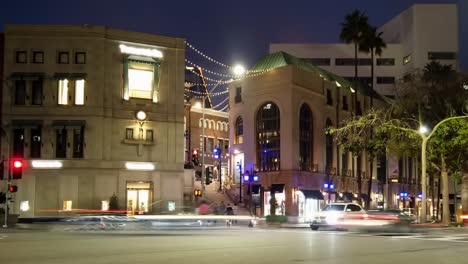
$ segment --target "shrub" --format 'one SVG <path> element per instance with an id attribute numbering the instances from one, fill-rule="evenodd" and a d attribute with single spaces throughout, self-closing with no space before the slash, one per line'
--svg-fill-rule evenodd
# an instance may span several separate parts
<path id="1" fill-rule="evenodd" d="M 283 215 L 270 215 L 266 216 L 266 222 L 270 222 L 283 223 L 287 222 L 287 216 Z"/>

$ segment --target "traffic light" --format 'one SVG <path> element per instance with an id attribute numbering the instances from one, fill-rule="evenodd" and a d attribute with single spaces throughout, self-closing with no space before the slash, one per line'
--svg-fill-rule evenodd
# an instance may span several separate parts
<path id="1" fill-rule="evenodd" d="M 12 159 L 12 178 L 15 179 L 21 179 L 22 177 L 23 164 L 23 160 L 21 159 Z"/>
<path id="2" fill-rule="evenodd" d="M 199 164 L 198 151 L 197 149 L 193 149 L 192 152 L 192 160 L 193 164 L 198 166 Z"/>
<path id="3" fill-rule="evenodd" d="M 194 192 L 194 196 L 198 197 L 202 196 L 202 191 L 198 189 L 195 189 Z"/>
<path id="4" fill-rule="evenodd" d="M 8 191 L 11 193 L 13 193 L 17 192 L 18 188 L 16 185 L 9 185 L 8 187 Z"/>
<path id="5" fill-rule="evenodd" d="M 205 184 L 208 185 L 212 183 L 213 176 L 212 173 L 211 167 L 207 167 L 205 170 Z"/>

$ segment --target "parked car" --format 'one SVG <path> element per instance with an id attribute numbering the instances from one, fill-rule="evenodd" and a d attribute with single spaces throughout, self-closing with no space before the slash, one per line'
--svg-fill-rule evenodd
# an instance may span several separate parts
<path id="1" fill-rule="evenodd" d="M 339 225 L 348 219 L 364 219 L 368 216 L 366 212 L 360 205 L 352 203 L 332 203 L 325 206 L 313 219 L 309 227 L 313 230 L 318 230 L 322 226 L 334 226 Z"/>

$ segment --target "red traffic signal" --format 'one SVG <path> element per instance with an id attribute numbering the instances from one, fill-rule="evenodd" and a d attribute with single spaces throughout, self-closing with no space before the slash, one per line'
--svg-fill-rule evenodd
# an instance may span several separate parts
<path id="1" fill-rule="evenodd" d="M 192 155 L 198 155 L 198 150 L 197 149 L 193 149 L 192 151 Z"/>
<path id="2" fill-rule="evenodd" d="M 17 192 L 18 188 L 16 185 L 9 185 L 8 187 L 8 191 L 11 193 L 13 193 Z"/>
<path id="3" fill-rule="evenodd" d="M 15 179 L 21 179 L 22 177 L 23 162 L 23 160 L 21 159 L 13 159 L 12 162 L 12 178 Z"/>
<path id="4" fill-rule="evenodd" d="M 23 166 L 23 165 L 22 161 L 16 160 L 13 162 L 13 167 L 16 168 L 22 168 Z"/>

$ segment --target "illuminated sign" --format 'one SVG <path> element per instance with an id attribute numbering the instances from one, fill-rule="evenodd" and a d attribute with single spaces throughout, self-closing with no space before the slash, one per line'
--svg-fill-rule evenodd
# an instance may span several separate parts
<path id="1" fill-rule="evenodd" d="M 155 49 L 145 48 L 130 47 L 122 44 L 119 47 L 121 52 L 125 54 L 137 55 L 142 56 L 150 57 L 161 58 L 163 57 L 163 55 L 161 51 Z"/>
<path id="2" fill-rule="evenodd" d="M 151 171 L 155 169 L 155 167 L 153 163 L 141 162 L 126 162 L 125 165 L 126 169 L 131 170 L 142 170 Z"/>
<path id="3" fill-rule="evenodd" d="M 32 167 L 35 168 L 41 168 L 45 169 L 52 168 L 62 168 L 63 166 L 62 162 L 61 161 L 47 160 L 33 160 L 32 163 Z"/>

